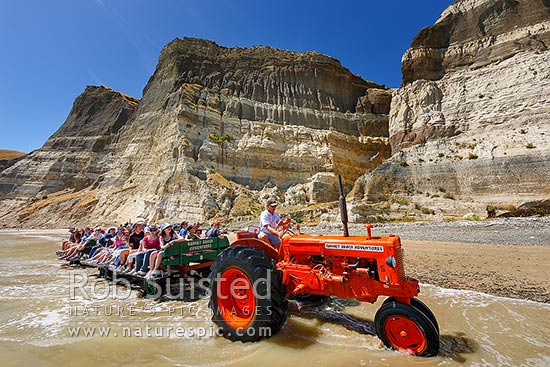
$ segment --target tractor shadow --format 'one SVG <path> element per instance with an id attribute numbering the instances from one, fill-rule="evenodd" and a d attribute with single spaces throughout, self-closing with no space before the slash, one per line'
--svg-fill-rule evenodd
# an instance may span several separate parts
<path id="1" fill-rule="evenodd" d="M 316 302 L 303 302 L 295 301 L 289 302 L 289 310 L 292 315 L 307 319 L 315 319 L 322 323 L 328 323 L 342 326 L 348 330 L 364 335 L 376 336 L 375 326 L 373 320 L 358 317 L 344 312 L 345 307 L 352 307 L 360 305 L 361 302 L 354 300 L 347 300 L 335 298 L 331 298 L 327 300 Z M 450 358 L 459 363 L 464 363 L 467 359 L 462 355 L 475 353 L 479 348 L 479 344 L 473 340 L 467 337 L 462 333 L 458 332 L 453 335 L 445 334 L 440 336 L 440 349 L 438 355 L 439 357 Z M 315 339 L 321 334 L 318 327 L 315 327 L 294 323 L 290 320 L 289 326 L 293 329 L 284 338 L 284 344 L 291 347 L 301 349 L 315 343 Z"/>

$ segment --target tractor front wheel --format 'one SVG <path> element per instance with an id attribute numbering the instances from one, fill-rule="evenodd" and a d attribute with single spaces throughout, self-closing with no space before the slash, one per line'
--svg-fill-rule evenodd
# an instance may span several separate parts
<path id="1" fill-rule="evenodd" d="M 375 327 L 377 335 L 387 347 L 419 356 L 428 357 L 436 355 L 439 350 L 439 332 L 429 317 L 415 307 L 395 301 L 384 303 L 375 315 Z"/>
<path id="2" fill-rule="evenodd" d="M 219 331 L 224 337 L 233 341 L 239 340 L 244 342 L 255 341 L 275 335 L 283 325 L 287 316 L 287 301 L 280 271 L 274 269 L 271 260 L 260 251 L 256 249 L 244 246 L 233 246 L 218 255 L 211 268 L 211 297 L 209 305 L 213 313 L 212 320 L 218 325 Z"/>
<path id="3" fill-rule="evenodd" d="M 430 319 L 436 328 L 439 334 L 439 325 L 437 320 L 435 316 L 432 311 L 428 308 L 429 307 L 416 298 L 411 298 L 411 306 L 415 308 L 421 312 Z M 389 297 L 382 303 L 385 304 L 395 302 L 396 302 L 395 298 L 391 297 Z"/>

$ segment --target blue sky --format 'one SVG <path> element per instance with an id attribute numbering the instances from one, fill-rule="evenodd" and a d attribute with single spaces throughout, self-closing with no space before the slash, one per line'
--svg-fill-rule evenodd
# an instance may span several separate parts
<path id="1" fill-rule="evenodd" d="M 296 51 L 316 51 L 336 58 L 352 72 L 370 80 L 393 87 L 398 87 L 401 79 L 401 57 L 419 30 L 433 24 L 452 0 L 381 1 L 377 0 L 303 1 L 211 0 L 1 0 L 0 5 L 0 123 L 3 133 L 0 149 L 10 149 L 28 152 L 40 147 L 64 122 L 76 97 L 89 85 L 104 85 L 138 98 L 153 72 L 162 47 L 174 38 L 186 36 L 209 39 L 226 47 L 264 45 Z"/>

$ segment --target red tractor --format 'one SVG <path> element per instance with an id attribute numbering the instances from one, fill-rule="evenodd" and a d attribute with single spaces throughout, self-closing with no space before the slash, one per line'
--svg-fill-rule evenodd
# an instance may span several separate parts
<path id="1" fill-rule="evenodd" d="M 341 195 L 340 203 L 344 232 L 344 236 L 309 235 L 300 233 L 299 226 L 295 234 L 290 227 L 290 217 L 279 223 L 286 234 L 280 246 L 276 248 L 256 238 L 256 233 L 252 231 L 238 232 L 236 241 L 216 258 L 212 266 L 210 307 L 213 312 L 213 319 L 223 336 L 234 341 L 256 341 L 273 335 L 281 329 L 287 318 L 287 299 L 291 297 L 332 296 L 374 303 L 379 296 L 388 296 L 374 317 L 375 332 L 387 347 L 425 357 L 437 355 L 439 348 L 439 329 L 437 320 L 428 307 L 416 298 L 419 292 L 418 281 L 405 276 L 400 238 L 394 235 L 375 237 L 371 235 L 371 225 L 367 225 L 367 236 L 348 236 L 345 203 Z"/>

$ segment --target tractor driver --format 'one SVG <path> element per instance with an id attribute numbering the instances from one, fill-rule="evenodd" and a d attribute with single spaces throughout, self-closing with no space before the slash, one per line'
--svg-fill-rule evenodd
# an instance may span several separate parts
<path id="1" fill-rule="evenodd" d="M 263 211 L 260 216 L 260 233 L 258 234 L 258 238 L 264 241 L 269 243 L 274 246 L 278 246 L 281 242 L 280 238 L 281 234 L 277 229 L 279 223 L 281 218 L 276 210 L 277 204 L 276 199 L 271 198 L 266 201 L 266 210 Z"/>

